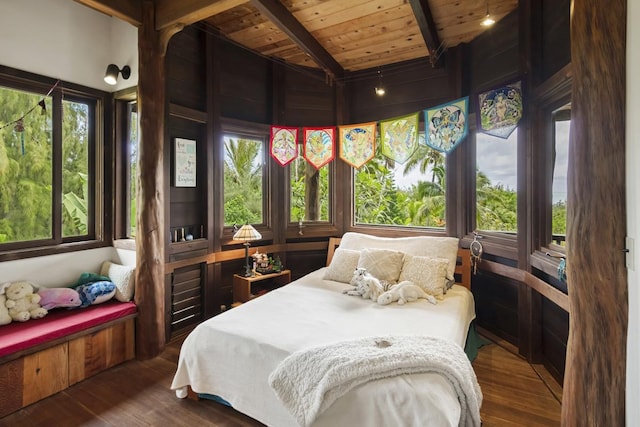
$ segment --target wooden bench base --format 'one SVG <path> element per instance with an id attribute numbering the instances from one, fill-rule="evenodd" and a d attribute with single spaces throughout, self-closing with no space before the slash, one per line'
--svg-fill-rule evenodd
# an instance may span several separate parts
<path id="1" fill-rule="evenodd" d="M 133 359 L 135 355 L 134 327 L 135 315 L 130 316 L 110 322 L 101 327 L 92 328 L 83 335 L 75 334 L 68 340 L 3 363 L 0 367 L 0 400 L 0 418 L 5 416 L 22 408 L 65 389 L 89 377 L 125 361 Z"/>

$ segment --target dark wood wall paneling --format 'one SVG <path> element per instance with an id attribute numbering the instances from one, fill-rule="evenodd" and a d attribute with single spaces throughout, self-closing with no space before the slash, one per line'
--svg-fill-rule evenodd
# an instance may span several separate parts
<path id="1" fill-rule="evenodd" d="M 541 10 L 542 27 L 544 30 L 540 32 L 541 40 L 541 49 L 540 56 L 541 60 L 540 69 L 540 75 L 543 81 L 551 77 L 563 67 L 568 64 L 571 60 L 570 21 L 570 6 L 571 0 L 543 0 Z"/>
<path id="2" fill-rule="evenodd" d="M 379 68 L 382 73 L 382 84 L 386 91 L 384 96 L 376 95 L 374 89 L 380 82 L 376 69 L 352 73 L 346 78 L 349 93 L 346 106 L 349 123 L 357 123 L 387 119 L 416 112 L 455 99 L 458 95 L 456 85 L 451 82 L 450 77 L 451 68 L 454 61 L 449 61 L 444 67 L 433 68 L 428 60 L 414 60 Z"/>
<path id="3" fill-rule="evenodd" d="M 519 72 L 519 65 L 518 61 L 519 51 L 518 12 L 516 10 L 505 17 L 492 28 L 488 30 L 469 43 L 469 80 L 471 87 L 471 94 L 505 83 L 517 77 Z M 475 102 L 470 102 L 471 112 L 476 110 Z"/>
<path id="4" fill-rule="evenodd" d="M 220 71 L 219 81 L 221 117 L 238 119 L 250 122 L 271 124 L 271 70 L 269 61 L 230 43 L 221 42 L 217 44 L 218 60 Z"/>
<path id="5" fill-rule="evenodd" d="M 206 94 L 205 85 L 206 73 L 204 51 L 204 35 L 193 27 L 188 27 L 173 36 L 169 42 L 166 59 L 166 66 L 167 102 L 200 111 L 206 111 Z"/>

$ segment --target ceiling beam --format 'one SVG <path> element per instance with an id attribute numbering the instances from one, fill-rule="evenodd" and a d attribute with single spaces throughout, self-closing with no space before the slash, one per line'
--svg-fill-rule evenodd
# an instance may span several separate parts
<path id="1" fill-rule="evenodd" d="M 429 57 L 432 67 L 437 67 L 441 65 L 440 57 L 443 53 L 444 48 L 438 35 L 436 26 L 427 0 L 408 0 L 412 8 L 426 45 L 429 52 Z"/>
<path id="2" fill-rule="evenodd" d="M 91 8 L 97 11 L 123 20 L 137 27 L 141 26 L 142 19 L 141 4 L 141 0 L 75 0 L 76 2 Z"/>
<path id="3" fill-rule="evenodd" d="M 306 29 L 279 0 L 251 0 L 251 3 L 267 18 L 272 22 L 291 39 L 321 67 L 325 72 L 333 77 L 342 77 L 344 74 L 344 69 L 329 53 Z"/>
<path id="4" fill-rule="evenodd" d="M 214 15 L 224 12 L 242 4 L 246 3 L 250 0 L 156 0 L 156 15 L 155 22 L 156 30 L 160 30 L 176 24 L 190 25 Z"/>

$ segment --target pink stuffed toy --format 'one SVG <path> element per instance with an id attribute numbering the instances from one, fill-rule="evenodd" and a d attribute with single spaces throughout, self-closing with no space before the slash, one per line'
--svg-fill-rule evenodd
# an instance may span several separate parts
<path id="1" fill-rule="evenodd" d="M 44 308 L 48 310 L 59 307 L 79 307 L 81 304 L 80 296 L 76 290 L 69 288 L 39 288 L 38 294 L 40 297 L 40 305 Z"/>

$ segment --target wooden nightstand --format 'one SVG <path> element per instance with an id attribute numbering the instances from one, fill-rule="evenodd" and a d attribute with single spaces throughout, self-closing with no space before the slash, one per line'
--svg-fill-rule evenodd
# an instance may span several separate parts
<path id="1" fill-rule="evenodd" d="M 233 302 L 245 302 L 260 295 L 265 292 L 288 284 L 291 280 L 291 274 L 290 270 L 284 270 L 278 273 L 262 274 L 257 274 L 251 277 L 246 277 L 236 274 L 233 277 Z"/>

